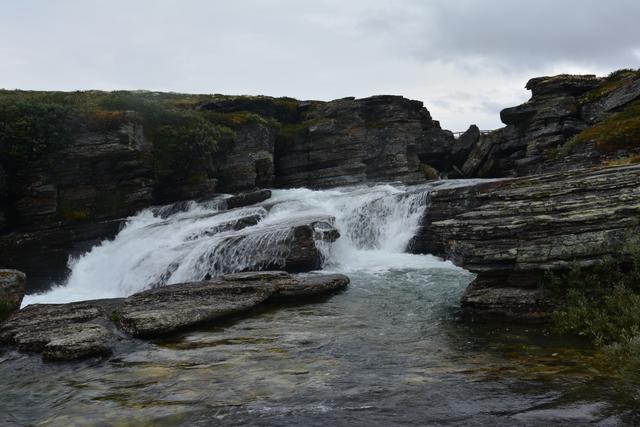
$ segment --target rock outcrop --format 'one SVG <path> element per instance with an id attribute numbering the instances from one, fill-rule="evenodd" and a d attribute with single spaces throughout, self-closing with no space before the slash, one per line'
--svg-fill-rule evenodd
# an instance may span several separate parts
<path id="1" fill-rule="evenodd" d="M 577 169 L 601 164 L 610 159 L 615 159 L 639 153 L 638 145 L 602 148 L 595 147 L 598 138 L 587 138 L 582 144 L 571 144 L 572 139 L 586 130 L 610 118 L 617 113 L 622 112 L 640 98 L 640 72 L 623 70 L 603 79 L 592 75 L 562 75 L 530 79 L 526 86 L 532 93 L 531 99 L 522 105 L 502 110 L 500 119 L 508 126 L 481 136 L 461 169 L 466 177 L 493 177 L 522 176 L 557 171 Z"/>
<path id="2" fill-rule="evenodd" d="M 20 271 L 12 270 L 0 269 L 0 321 L 4 320 L 8 316 L 15 311 L 19 309 L 26 291 L 26 275 Z"/>
<path id="3" fill-rule="evenodd" d="M 601 261 L 605 257 L 625 252 L 625 242 L 640 226 L 640 165 L 634 166 L 561 172 L 521 178 L 500 180 L 464 187 L 434 190 L 430 195 L 430 207 L 422 221 L 423 225 L 413 244 L 414 251 L 438 254 L 477 274 L 462 300 L 463 305 L 472 316 L 514 318 L 525 320 L 539 320 L 549 314 L 550 304 L 543 283 L 547 272 L 565 271 L 574 265 L 587 268 Z"/>
<path id="4" fill-rule="evenodd" d="M 438 122 L 434 121 L 421 103 L 396 96 L 377 96 L 363 99 L 347 98 L 326 103 L 320 102 L 299 103 L 299 121 L 284 125 L 280 133 L 276 148 L 276 184 L 281 187 L 328 187 L 372 181 L 391 181 L 418 182 L 426 180 L 421 169 L 422 164 L 445 167 L 450 166 L 439 158 L 447 156 L 454 141 L 452 133 L 441 130 Z"/>
<path id="5" fill-rule="evenodd" d="M 313 216 L 280 221 L 265 226 L 244 229 L 224 237 L 222 241 L 217 245 L 216 250 L 210 253 L 211 271 L 230 273 L 240 271 L 257 271 L 278 269 L 293 273 L 304 272 L 321 269 L 323 261 L 323 254 L 317 243 L 321 241 L 331 243 L 341 236 L 334 226 L 334 218 L 329 216 Z"/>
<path id="6" fill-rule="evenodd" d="M 43 304 L 31 305 L 12 315 L 4 324 L 0 325 L 0 343 L 16 346 L 21 351 L 42 353 L 44 359 L 57 360 L 66 360 L 110 354 L 116 338 L 119 334 L 111 320 L 113 311 L 121 304 L 121 299 L 109 300 L 91 301 L 67 304 Z"/>
<path id="7" fill-rule="evenodd" d="M 451 170 L 453 163 L 450 152 L 454 141 L 452 133 L 441 129 L 439 123 L 432 118 L 421 102 L 409 100 L 399 96 L 374 96 L 362 99 L 346 98 L 328 102 L 312 101 L 298 101 L 288 98 L 248 97 L 232 97 L 219 99 L 203 104 L 200 109 L 226 114 L 249 112 L 276 121 L 279 125 L 271 158 L 275 172 L 275 185 L 281 187 L 296 187 L 301 186 L 315 188 L 354 184 L 369 181 L 393 181 L 416 182 L 425 180 L 421 165 L 430 165 L 443 172 Z M 237 162 L 229 166 L 229 170 L 240 177 L 244 175 L 244 171 L 257 169 L 252 162 L 256 155 L 242 157 L 251 164 L 245 165 Z M 238 144 L 239 153 L 256 152 L 256 148 L 250 145 Z M 268 144 L 258 151 L 268 171 L 266 149 Z"/>
<path id="8" fill-rule="evenodd" d="M 216 280 L 165 286 L 138 293 L 124 299 L 116 299 L 89 301 L 67 304 L 38 304 L 29 306 L 12 315 L 6 322 L 0 325 L 0 343 L 15 346 L 22 351 L 41 353 L 47 360 L 67 360 L 108 355 L 117 351 L 117 343 L 136 337 L 156 337 L 224 317 L 245 312 L 268 300 L 295 299 L 300 302 L 305 297 L 330 294 L 347 286 L 350 280 L 344 275 L 321 275 L 293 276 L 283 272 L 261 272 L 231 275 Z"/>

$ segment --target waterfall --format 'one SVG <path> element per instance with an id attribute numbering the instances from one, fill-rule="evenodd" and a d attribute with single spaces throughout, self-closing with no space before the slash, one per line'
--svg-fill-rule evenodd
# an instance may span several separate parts
<path id="1" fill-rule="evenodd" d="M 274 190 L 271 198 L 260 205 L 224 211 L 219 203 L 184 203 L 177 207 L 146 209 L 128 219 L 125 226 L 113 240 L 105 241 L 81 256 L 69 260 L 70 274 L 66 282 L 43 294 L 27 296 L 22 304 L 64 302 L 103 298 L 122 297 L 154 286 L 200 280 L 206 277 L 243 270 L 257 261 L 259 265 L 279 265 L 287 254 L 284 250 L 291 229 L 281 225 L 314 215 L 332 215 L 341 236 L 335 243 L 317 242 L 324 256 L 324 270 L 345 272 L 360 271 L 384 271 L 395 268 L 423 268 L 443 262 L 433 257 L 403 253 L 415 233 L 428 201 L 429 187 L 407 187 L 395 185 L 376 185 L 318 191 L 306 189 Z"/>

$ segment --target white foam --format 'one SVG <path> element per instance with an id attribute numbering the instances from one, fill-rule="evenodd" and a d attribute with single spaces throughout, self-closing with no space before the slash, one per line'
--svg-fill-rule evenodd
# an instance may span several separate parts
<path id="1" fill-rule="evenodd" d="M 149 208 L 128 219 L 127 224 L 114 240 L 103 242 L 84 255 L 69 261 L 71 273 L 66 283 L 43 294 L 25 296 L 23 306 L 35 303 L 55 303 L 104 298 L 123 297 L 156 285 L 201 280 L 208 274 L 213 275 L 245 269 L 251 258 L 258 253 L 266 259 L 278 260 L 286 255 L 276 251 L 274 242 L 288 238 L 281 230 L 274 233 L 272 225 L 284 221 L 318 214 L 334 216 L 341 236 L 333 245 L 320 245 L 325 254 L 325 270 L 350 273 L 359 271 L 373 273 L 379 273 L 394 269 L 456 268 L 451 264 L 429 255 L 413 255 L 404 253 L 410 240 L 416 232 L 420 219 L 428 205 L 428 196 L 431 186 L 409 187 L 385 184 L 318 191 L 306 189 L 274 190 L 272 197 L 266 202 L 272 206 L 269 211 L 263 207 L 251 207 L 224 212 L 216 210 L 217 204 L 188 203 L 186 210 L 164 218 Z M 256 225 L 241 230 L 210 234 L 215 227 L 249 215 L 256 215 L 262 220 Z M 475 181 L 459 181 L 438 186 L 464 185 Z M 249 232 L 253 236 L 238 245 L 238 240 Z"/>

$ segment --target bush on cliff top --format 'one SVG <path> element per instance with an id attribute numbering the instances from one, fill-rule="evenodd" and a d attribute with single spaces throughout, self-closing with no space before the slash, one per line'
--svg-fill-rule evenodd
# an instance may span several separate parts
<path id="1" fill-rule="evenodd" d="M 78 133 L 88 130 L 99 131 L 117 131 L 125 122 L 138 121 L 143 125 L 148 138 L 161 149 L 166 146 L 184 146 L 185 151 L 200 150 L 205 145 L 211 149 L 220 137 L 227 138 L 231 129 L 251 123 L 265 123 L 269 121 L 256 114 L 245 112 L 222 113 L 196 109 L 198 105 L 222 97 L 215 95 L 196 95 L 169 93 L 117 91 L 49 92 L 0 90 L 0 154 L 12 162 L 30 161 L 68 145 Z"/>
<path id="2" fill-rule="evenodd" d="M 0 97 L 0 158 L 6 157 L 16 162 L 25 162 L 39 158 L 42 154 L 63 146 L 71 140 L 73 134 L 77 129 L 77 113 L 67 106 L 47 103 L 37 104 L 26 102 L 8 102 Z"/>

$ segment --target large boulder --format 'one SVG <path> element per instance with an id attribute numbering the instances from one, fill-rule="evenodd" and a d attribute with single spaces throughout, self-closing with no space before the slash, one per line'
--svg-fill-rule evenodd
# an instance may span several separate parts
<path id="1" fill-rule="evenodd" d="M 542 286 L 547 272 L 564 272 L 574 265 L 579 268 L 589 268 L 608 256 L 618 257 L 627 250 L 625 243 L 636 232 L 640 222 L 640 164 L 638 166 L 562 172 L 522 178 L 500 180 L 462 187 L 435 189 L 430 195 L 430 208 L 426 212 L 413 246 L 414 250 L 440 255 L 477 274 L 477 278 L 470 286 L 463 300 L 463 305 L 478 317 L 485 313 L 495 317 L 514 317 L 523 320 L 542 319 L 552 305 Z"/>
<path id="2" fill-rule="evenodd" d="M 225 205 L 227 209 L 232 209 L 236 208 L 243 207 L 255 204 L 260 203 L 270 198 L 272 194 L 271 190 L 262 189 L 254 191 L 242 193 L 223 199 Z"/>
<path id="3" fill-rule="evenodd" d="M 293 218 L 255 227 L 245 228 L 233 233 L 223 236 L 212 252 L 208 254 L 210 265 L 209 271 L 216 273 L 229 273 L 245 271 L 276 270 L 284 270 L 291 273 L 306 272 L 322 268 L 324 257 L 321 242 L 330 243 L 334 241 L 340 236 L 334 225 L 334 218 L 330 216 L 312 216 Z"/>
<path id="4" fill-rule="evenodd" d="M 14 270 L 0 269 L 0 321 L 2 321 L 12 313 L 20 308 L 24 296 L 26 291 L 26 275 L 20 271 Z"/>

